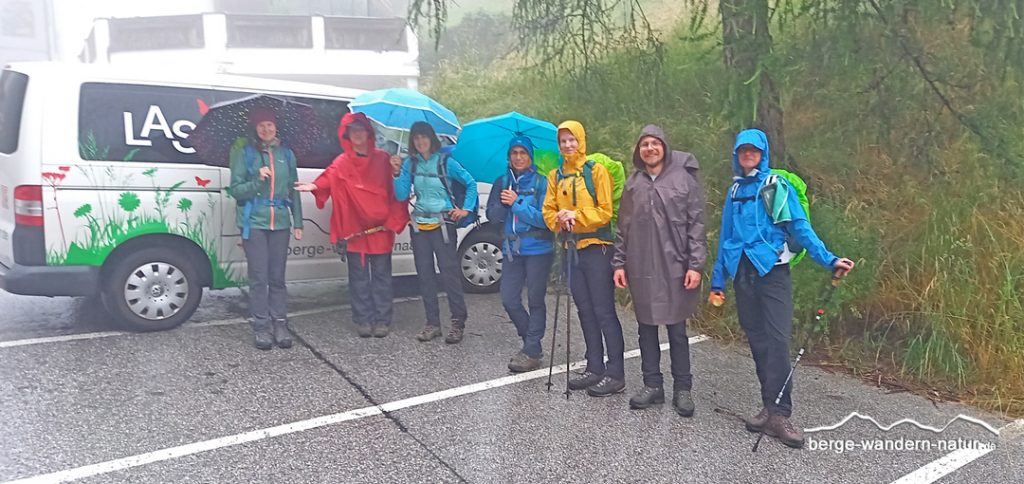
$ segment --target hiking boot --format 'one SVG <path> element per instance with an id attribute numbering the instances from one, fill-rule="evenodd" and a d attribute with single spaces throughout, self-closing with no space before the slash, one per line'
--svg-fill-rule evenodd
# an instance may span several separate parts
<path id="1" fill-rule="evenodd" d="M 664 391 L 662 387 L 651 387 L 645 385 L 642 389 L 629 400 L 629 405 L 631 409 L 644 409 L 649 407 L 654 404 L 660 404 L 665 402 Z"/>
<path id="2" fill-rule="evenodd" d="M 461 327 L 453 326 L 448 333 L 445 338 L 445 342 L 448 344 L 456 344 L 462 341 L 464 334 L 464 329 Z"/>
<path id="3" fill-rule="evenodd" d="M 368 338 L 372 336 L 372 327 L 368 324 L 356 324 L 358 336 L 364 338 Z"/>
<path id="4" fill-rule="evenodd" d="M 625 388 L 625 384 L 624 380 L 615 379 L 611 377 L 605 376 L 595 385 L 591 386 L 586 389 L 587 394 L 593 397 L 606 397 L 614 394 L 623 392 Z"/>
<path id="5" fill-rule="evenodd" d="M 273 321 L 273 339 L 277 346 L 284 349 L 291 348 L 293 344 L 293 340 L 288 328 L 288 324 L 286 319 L 282 319 Z"/>
<path id="6" fill-rule="evenodd" d="M 789 418 L 779 415 L 771 415 L 763 428 L 766 435 L 777 438 L 781 442 L 786 445 L 793 448 L 802 448 L 804 444 L 804 439 L 803 432 L 794 426 Z"/>
<path id="7" fill-rule="evenodd" d="M 695 406 L 690 390 L 674 390 L 673 406 L 677 414 L 684 417 L 692 417 L 695 410 Z"/>
<path id="8" fill-rule="evenodd" d="M 770 416 L 770 414 L 767 408 L 762 408 L 759 413 L 745 420 L 745 426 L 748 431 L 753 432 L 760 432 L 762 431 Z"/>
<path id="9" fill-rule="evenodd" d="M 541 358 L 533 358 L 521 352 L 520 352 L 513 356 L 508 365 L 508 369 L 513 372 L 518 373 L 526 372 L 535 370 L 541 367 Z"/>
<path id="10" fill-rule="evenodd" d="M 571 390 L 582 390 L 598 383 L 603 377 L 589 371 L 586 371 L 575 378 L 569 380 L 568 387 Z"/>
<path id="11" fill-rule="evenodd" d="M 427 325 L 421 332 L 416 335 L 416 339 L 422 342 L 427 342 L 432 340 L 441 336 L 442 332 L 439 326 L 435 326 Z"/>
<path id="12" fill-rule="evenodd" d="M 389 325 L 384 324 L 380 324 L 373 327 L 373 337 L 378 338 L 383 338 L 389 335 L 390 329 Z"/>
<path id="13" fill-rule="evenodd" d="M 270 330 L 256 330 L 254 336 L 255 347 L 261 350 L 270 350 L 273 346 L 273 338 Z"/>

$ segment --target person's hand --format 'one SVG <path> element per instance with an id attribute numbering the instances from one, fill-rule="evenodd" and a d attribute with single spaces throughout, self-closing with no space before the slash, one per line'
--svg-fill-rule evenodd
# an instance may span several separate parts
<path id="1" fill-rule="evenodd" d="M 625 270 L 624 268 L 619 268 L 614 271 L 613 275 L 613 279 L 614 283 L 617 288 L 624 289 L 628 287 L 628 283 Z"/>
<path id="2" fill-rule="evenodd" d="M 462 219 L 469 215 L 469 211 L 462 209 L 455 208 L 449 212 L 449 216 L 454 222 L 458 222 Z"/>
<path id="3" fill-rule="evenodd" d="M 573 210 L 563 209 L 558 212 L 556 216 L 559 223 L 562 224 L 569 222 L 575 223 L 576 216 L 576 212 Z"/>
<path id="4" fill-rule="evenodd" d="M 724 305 L 726 299 L 723 291 L 718 291 L 714 290 L 709 293 L 708 303 L 715 307 L 720 307 Z"/>
<path id="5" fill-rule="evenodd" d="M 501 203 L 507 206 L 511 206 L 515 202 L 518 197 L 517 193 L 514 190 L 506 189 L 501 191 L 500 197 Z"/>
<path id="6" fill-rule="evenodd" d="M 390 158 L 390 162 L 394 175 L 398 175 L 400 173 L 402 165 L 402 159 L 397 155 L 392 155 Z"/>
<path id="7" fill-rule="evenodd" d="M 835 277 L 840 278 L 844 277 L 854 268 L 855 264 L 852 260 L 845 258 L 839 258 L 833 265 L 834 273 Z"/>
<path id="8" fill-rule="evenodd" d="M 295 228 L 294 230 L 293 228 L 293 233 L 295 240 L 301 240 L 303 235 L 303 230 L 300 228 Z"/>
<path id="9" fill-rule="evenodd" d="M 260 180 L 265 180 L 271 176 L 271 169 L 265 166 L 260 168 L 258 173 L 259 175 Z"/>
<path id="10" fill-rule="evenodd" d="M 318 187 L 313 183 L 301 182 L 297 182 L 293 185 L 295 190 L 301 192 L 310 192 L 314 191 Z"/>
<path id="11" fill-rule="evenodd" d="M 699 272 L 692 270 L 688 270 L 685 275 L 684 282 L 684 288 L 688 290 L 696 289 L 700 285 L 701 279 L 701 275 Z"/>

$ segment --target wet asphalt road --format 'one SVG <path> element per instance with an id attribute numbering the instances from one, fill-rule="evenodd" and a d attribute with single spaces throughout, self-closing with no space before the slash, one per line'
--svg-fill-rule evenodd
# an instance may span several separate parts
<path id="1" fill-rule="evenodd" d="M 627 359 L 627 393 L 597 400 L 578 391 L 564 398 L 564 374 L 556 376 L 553 391 L 545 392 L 546 371 L 510 382 L 506 364 L 519 345 L 496 295 L 468 296 L 471 318 L 464 343 L 450 347 L 439 340 L 424 344 L 412 339 L 422 323 L 422 303 L 404 299 L 396 305 L 395 330 L 387 339 L 358 339 L 345 308 L 322 310 L 345 303 L 340 284 L 323 283 L 290 286 L 296 348 L 261 352 L 251 347 L 249 328 L 241 322 L 245 301 L 239 290 L 208 293 L 193 323 L 172 331 L 0 347 L 0 483 L 42 475 L 40 482 L 53 482 L 59 470 L 83 482 L 384 482 L 753 482 L 893 482 L 949 454 L 942 450 L 790 450 L 768 437 L 751 453 L 754 438 L 736 417 L 757 412 L 756 380 L 747 348 L 709 340 L 691 345 L 697 413 L 693 419 L 679 418 L 667 404 L 640 411 L 628 410 L 628 396 L 641 386 L 638 357 Z M 915 395 L 896 394 L 814 368 L 800 368 L 795 396 L 797 423 L 804 428 L 833 425 L 855 410 L 887 424 L 907 417 L 938 427 L 959 413 L 1002 427 L 1010 422 L 969 407 L 932 403 Z M 886 432 L 857 419 L 840 428 L 807 435 L 820 441 L 871 443 L 877 440 L 902 441 L 977 440 L 996 449 L 947 474 L 940 482 L 1024 483 L 1024 431 L 1012 426 L 997 437 L 980 426 L 958 421 L 940 435 L 905 425 Z M 0 341 L 116 330 L 89 300 L 29 298 L 0 293 Z M 637 347 L 635 323 L 628 311 L 620 311 L 629 351 Z M 573 322 L 573 361 L 583 358 L 578 324 Z M 401 296 L 414 295 L 414 285 L 404 280 L 397 289 Z M 564 363 L 564 319 L 556 355 Z M 437 392 L 487 382 L 452 393 Z M 550 323 L 544 351 L 550 349 Z"/>

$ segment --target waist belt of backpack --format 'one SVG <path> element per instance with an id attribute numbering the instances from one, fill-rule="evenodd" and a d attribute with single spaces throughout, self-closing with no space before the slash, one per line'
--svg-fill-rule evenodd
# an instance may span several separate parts
<path id="1" fill-rule="evenodd" d="M 569 240 L 575 243 L 588 238 L 596 238 L 602 241 L 610 242 L 614 242 L 610 225 L 602 227 L 595 231 L 582 233 L 572 232 L 568 234 Z"/>
<path id="2" fill-rule="evenodd" d="M 420 233 L 419 224 L 415 221 L 415 217 L 423 217 L 438 218 L 440 221 L 440 225 L 439 229 L 441 230 L 443 243 L 448 244 L 449 242 L 449 237 L 445 225 L 453 223 L 447 218 L 448 212 L 432 212 L 418 211 L 414 210 L 412 213 L 414 219 L 410 225 L 414 233 Z"/>
<path id="3" fill-rule="evenodd" d="M 549 241 L 554 239 L 553 233 L 547 230 L 537 229 L 505 235 L 504 240 L 505 249 L 509 256 L 509 260 L 511 261 L 514 254 L 519 253 L 521 248 L 521 240 L 524 238 L 532 238 Z"/>
<path id="4" fill-rule="evenodd" d="M 288 208 L 292 206 L 291 199 L 279 198 L 272 199 L 268 198 L 257 197 L 246 202 L 243 209 L 242 232 L 242 240 L 249 240 L 251 228 L 251 218 L 254 207 L 259 206 L 266 206 L 274 208 Z"/>

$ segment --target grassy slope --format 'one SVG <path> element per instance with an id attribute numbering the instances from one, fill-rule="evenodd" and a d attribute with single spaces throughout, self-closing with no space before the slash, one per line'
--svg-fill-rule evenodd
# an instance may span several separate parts
<path id="1" fill-rule="evenodd" d="M 883 374 L 963 397 L 986 407 L 1014 414 L 1024 413 L 1024 254 L 1024 193 L 1009 160 L 981 148 L 981 143 L 940 106 L 912 69 L 893 69 L 885 91 L 865 89 L 877 76 L 868 61 L 885 64 L 890 59 L 853 59 L 821 66 L 812 46 L 776 36 L 779 57 L 791 63 L 777 71 L 783 90 L 788 140 L 797 171 L 809 182 L 815 227 L 834 252 L 856 259 L 859 267 L 836 294 L 826 343 L 815 351 L 861 374 Z M 736 126 L 729 125 L 722 107 L 730 101 L 717 48 L 670 41 L 664 71 L 655 77 L 626 57 L 609 58 L 587 82 L 572 82 L 568 77 L 544 78 L 512 65 L 450 69 L 428 83 L 431 92 L 466 120 L 514 110 L 553 121 L 578 118 L 588 129 L 588 146 L 627 161 L 639 129 L 648 122 L 664 126 L 674 148 L 693 152 L 701 160 L 707 194 L 708 237 L 715 248 L 722 201 L 730 179 L 729 151 Z M 950 67 L 981 87 L 953 92 L 954 103 L 969 107 L 976 119 L 1010 127 L 1024 125 L 1024 105 L 999 101 L 1013 98 L 1013 82 L 1002 89 L 989 82 L 991 76 L 958 38 L 944 34 L 928 48 L 950 62 Z M 794 270 L 798 336 L 800 342 L 828 274 L 808 260 Z M 742 339 L 731 304 L 722 313 L 708 309 L 696 323 L 703 330 L 728 338 Z M 1024 153 L 1020 138 L 1007 148 Z"/>

